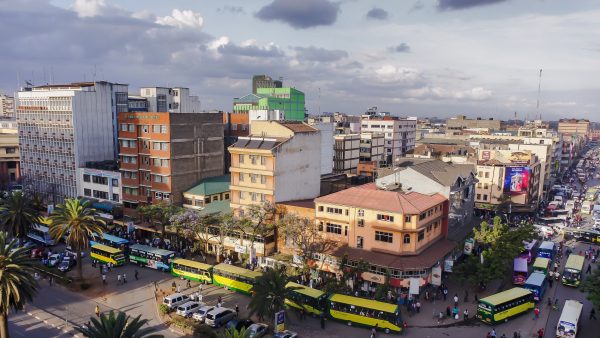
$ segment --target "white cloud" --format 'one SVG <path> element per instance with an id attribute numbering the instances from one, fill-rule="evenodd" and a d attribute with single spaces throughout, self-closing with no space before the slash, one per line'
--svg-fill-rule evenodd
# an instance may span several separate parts
<path id="1" fill-rule="evenodd" d="M 226 36 L 222 36 L 212 41 L 211 41 L 207 44 L 207 48 L 210 50 L 216 50 L 220 47 L 226 45 L 230 42 L 230 39 Z"/>
<path id="2" fill-rule="evenodd" d="M 102 13 L 107 7 L 105 0 L 75 0 L 71 8 L 77 13 L 79 17 L 93 17 Z"/>
<path id="3" fill-rule="evenodd" d="M 200 13 L 193 12 L 192 10 L 185 10 L 173 9 L 171 15 L 162 17 L 157 17 L 156 22 L 157 24 L 176 27 L 181 29 L 186 28 L 195 28 L 200 29 L 203 25 L 203 18 Z"/>

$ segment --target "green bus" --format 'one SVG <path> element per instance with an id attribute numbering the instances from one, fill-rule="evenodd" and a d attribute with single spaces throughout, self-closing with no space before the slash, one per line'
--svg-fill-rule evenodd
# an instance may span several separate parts
<path id="1" fill-rule="evenodd" d="M 195 281 L 207 283 L 212 283 L 211 274 L 212 265 L 207 264 L 195 261 L 184 259 L 174 259 L 171 264 L 171 271 L 172 275 Z"/>
<path id="2" fill-rule="evenodd" d="M 535 305 L 533 292 L 523 288 L 517 287 L 480 299 L 479 301 L 477 313 L 477 317 L 484 323 L 494 325 L 499 323 L 508 321 L 511 318 L 534 308 Z"/>
<path id="3" fill-rule="evenodd" d="M 289 281 L 286 285 L 286 289 L 291 289 L 288 295 L 285 299 L 285 305 L 298 309 L 303 309 L 308 313 L 317 316 L 321 316 L 324 312 L 327 301 L 327 295 L 322 291 Z"/>
<path id="4" fill-rule="evenodd" d="M 103 263 L 110 263 L 116 266 L 120 266 L 126 263 L 125 256 L 122 250 L 101 244 L 96 244 L 91 247 L 90 251 L 90 255 L 92 259 Z"/>
<path id="5" fill-rule="evenodd" d="M 170 261 L 175 257 L 175 252 L 171 251 L 140 244 L 135 244 L 130 246 L 129 255 L 129 261 L 139 265 L 149 267 L 157 270 L 168 271 L 170 270 Z"/>
<path id="6" fill-rule="evenodd" d="M 562 284 L 575 287 L 578 287 L 581 281 L 583 266 L 584 268 L 584 257 L 574 254 L 570 254 L 564 268 L 562 276 Z"/>
<path id="7" fill-rule="evenodd" d="M 329 298 L 328 314 L 330 318 L 352 325 L 355 324 L 370 328 L 377 328 L 386 332 L 401 332 L 402 328 L 402 322 L 399 305 L 351 296 L 339 294 L 332 294 Z"/>
<path id="8" fill-rule="evenodd" d="M 533 272 L 539 272 L 544 274 L 547 275 L 550 267 L 550 262 L 552 261 L 548 258 L 539 257 L 535 259 L 533 266 Z"/>
<path id="9" fill-rule="evenodd" d="M 229 289 L 250 295 L 252 292 L 252 288 L 255 283 L 255 281 L 258 277 L 263 276 L 261 272 L 246 269 L 228 264 L 221 263 L 213 267 L 213 284 L 220 286 L 224 286 Z"/>

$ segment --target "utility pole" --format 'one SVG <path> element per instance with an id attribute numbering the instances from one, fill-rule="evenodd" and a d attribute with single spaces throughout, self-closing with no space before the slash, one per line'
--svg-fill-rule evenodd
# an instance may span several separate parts
<path id="1" fill-rule="evenodd" d="M 538 91 L 537 98 L 537 104 L 536 106 L 537 112 L 541 121 L 542 118 L 541 114 L 539 111 L 540 96 L 541 90 L 542 68 L 541 70 L 540 68 L 539 73 Z"/>

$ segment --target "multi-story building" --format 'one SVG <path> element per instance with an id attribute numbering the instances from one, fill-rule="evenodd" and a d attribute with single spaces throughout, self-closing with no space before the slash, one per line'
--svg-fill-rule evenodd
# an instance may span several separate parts
<path id="1" fill-rule="evenodd" d="M 404 155 L 415 147 L 416 129 L 417 118 L 400 118 L 381 113 L 383 114 L 368 114 L 364 115 L 361 124 L 361 133 L 383 133 L 385 142 L 384 147 L 384 159 L 388 164 L 392 164 L 395 159 Z"/>
<path id="2" fill-rule="evenodd" d="M 11 121 L 13 120 L 0 120 L 2 123 L 2 127 L 0 130 L 0 185 L 3 190 L 9 185 L 16 182 L 20 179 L 20 162 L 19 141 L 16 124 Z M 5 124 L 7 128 L 3 128 Z M 13 128 L 8 128 L 10 125 Z"/>
<path id="3" fill-rule="evenodd" d="M 142 87 L 140 90 L 140 97 L 147 99 L 147 111 L 152 112 L 192 113 L 201 113 L 201 105 L 198 96 L 191 96 L 189 92 L 189 88 L 179 87 L 170 88 L 162 87 Z"/>
<path id="4" fill-rule="evenodd" d="M 258 87 L 259 88 L 282 88 L 282 80 L 273 80 L 270 76 L 264 75 L 255 75 L 252 79 L 252 93 L 256 95 Z"/>
<path id="5" fill-rule="evenodd" d="M 582 137 L 586 139 L 590 136 L 590 121 L 586 119 L 560 119 L 558 123 L 558 133 L 565 135 L 577 135 Z"/>
<path id="6" fill-rule="evenodd" d="M 205 208 L 210 204 L 215 202 L 226 201 L 229 203 L 230 195 L 229 185 L 231 180 L 230 175 L 223 175 L 219 176 L 205 178 L 196 185 L 183 193 L 183 207 L 191 209 L 201 210 Z"/>
<path id="7" fill-rule="evenodd" d="M 230 168 L 231 178 L 231 207 L 238 216 L 247 206 L 268 202 L 272 204 L 285 201 L 308 199 L 318 197 L 320 189 L 320 134 L 318 130 L 304 123 L 299 122 L 256 121 L 252 127 L 252 134 L 248 137 L 240 137 L 236 143 L 228 148 L 232 159 Z"/>
<path id="8" fill-rule="evenodd" d="M 339 173 L 356 174 L 357 166 L 359 162 L 359 157 L 361 137 L 360 134 L 341 134 L 334 136 L 334 144 L 333 149 L 334 153 L 333 160 L 333 173 Z"/>
<path id="9" fill-rule="evenodd" d="M 449 233 L 452 234 L 453 240 L 462 240 L 465 235 L 469 233 L 473 225 L 472 221 L 474 207 L 475 185 L 477 181 L 475 177 L 475 167 L 471 164 L 456 164 L 434 159 L 426 159 L 404 158 L 393 168 L 382 168 L 375 184 L 381 189 L 411 191 L 427 195 L 440 194 L 449 200 Z"/>
<path id="10" fill-rule="evenodd" d="M 294 88 L 286 87 L 282 88 L 257 88 L 257 94 L 249 94 L 240 98 L 234 98 L 233 109 L 233 113 L 243 113 L 249 115 L 249 121 L 260 120 L 280 120 L 303 121 L 305 117 L 305 98 L 304 93 Z"/>
<path id="11" fill-rule="evenodd" d="M 539 193 L 541 164 L 537 156 L 529 150 L 523 151 L 499 150 L 478 150 L 478 158 L 476 166 L 478 182 L 476 186 L 475 208 L 481 210 L 508 212 L 533 212 L 537 210 L 541 197 Z"/>
<path id="12" fill-rule="evenodd" d="M 423 143 L 422 143 L 417 145 L 413 151 L 407 155 L 415 158 L 434 159 L 438 159 L 445 162 L 458 163 L 472 163 L 475 161 L 476 153 L 476 149 L 468 145 L 454 144 Z"/>
<path id="13" fill-rule="evenodd" d="M 105 162 L 93 162 L 87 163 L 85 167 L 77 168 L 77 193 L 79 197 L 93 198 L 101 202 L 109 202 L 113 204 L 121 204 L 123 195 L 121 178 L 121 174 L 116 163 L 110 161 Z"/>
<path id="14" fill-rule="evenodd" d="M 309 125 L 319 130 L 321 137 L 321 147 L 320 145 L 321 153 L 321 161 L 320 159 L 321 167 L 321 175 L 332 173 L 333 169 L 334 147 L 334 139 L 335 127 L 334 123 L 316 122 Z"/>
<path id="15" fill-rule="evenodd" d="M 383 133 L 379 133 L 374 132 L 374 133 L 360 133 L 359 156 L 359 162 L 375 162 L 378 164 L 382 164 L 385 162 L 384 157 L 384 144 L 385 142 Z"/>
<path id="16" fill-rule="evenodd" d="M 0 118 L 7 118 L 11 119 L 15 117 L 14 104 L 14 97 L 5 95 L 6 94 L 0 94 Z"/>
<path id="17" fill-rule="evenodd" d="M 475 119 L 468 119 L 463 115 L 459 115 L 453 118 L 447 119 L 446 124 L 446 128 L 447 132 L 459 131 L 459 132 L 465 129 L 487 129 L 496 131 L 504 129 L 504 122 L 491 118 L 487 119 L 483 119 L 479 117 Z"/>
<path id="18" fill-rule="evenodd" d="M 133 215 L 140 204 L 163 202 L 181 204 L 185 191 L 204 178 L 223 174 L 223 127 L 221 114 L 205 113 L 131 112 L 119 114 L 120 170 L 122 174 L 123 184 L 123 202 L 126 215 Z"/>
<path id="19" fill-rule="evenodd" d="M 315 199 L 315 218 L 318 230 L 327 238 L 339 243 L 340 247 L 329 254 L 339 260 L 345 256 L 349 260 L 348 265 L 352 266 L 362 260 L 370 264 L 370 270 L 361 275 L 365 281 L 383 284 L 386 274 L 390 275 L 390 284 L 395 287 L 408 286 L 410 278 L 419 278 L 420 285 L 425 285 L 430 278 L 432 268 L 442 262 L 454 247 L 454 243 L 446 239 L 447 231 L 448 200 L 439 193 L 427 195 L 416 192 L 407 192 L 400 190 L 380 190 L 372 183 L 344 190 Z M 339 265 L 326 263 L 322 267 L 332 272 L 339 272 Z M 319 260 L 328 261 L 322 256 L 329 253 L 318 253 L 315 258 Z"/>
<path id="20" fill-rule="evenodd" d="M 105 82 L 85 82 L 62 85 L 48 85 L 25 89 L 18 92 L 16 100 L 19 137 L 19 145 L 21 153 L 21 172 L 25 179 L 24 187 L 38 192 L 50 203 L 56 203 L 67 197 L 73 198 L 77 196 L 76 180 L 77 176 L 76 170 L 87 162 L 110 160 L 114 159 L 117 150 L 116 137 L 116 111 L 127 111 L 127 86 Z"/>

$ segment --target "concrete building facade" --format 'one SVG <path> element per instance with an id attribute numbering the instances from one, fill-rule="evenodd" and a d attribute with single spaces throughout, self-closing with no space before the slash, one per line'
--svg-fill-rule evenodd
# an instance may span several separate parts
<path id="1" fill-rule="evenodd" d="M 140 97 L 147 99 L 147 111 L 152 112 L 192 113 L 201 113 L 201 104 L 198 96 L 194 96 L 190 95 L 189 88 L 179 87 L 170 88 L 164 87 L 142 87 L 140 90 Z"/>
<path id="2" fill-rule="evenodd" d="M 3 118 L 14 119 L 15 115 L 14 102 L 14 97 L 3 94 L 0 94 L 0 118 Z"/>
<path id="3" fill-rule="evenodd" d="M 18 137 L 16 126 L 14 129 L 2 128 L 0 134 L 0 188 L 5 189 L 10 185 L 19 181 L 21 176 L 20 163 L 19 138 Z"/>
<path id="4" fill-rule="evenodd" d="M 134 112 L 119 114 L 120 169 L 123 179 L 123 202 L 126 215 L 133 215 L 139 205 L 163 202 L 181 204 L 185 191 L 204 178 L 223 174 L 223 127 L 221 114 L 202 113 Z"/>
<path id="5" fill-rule="evenodd" d="M 361 137 L 360 134 L 343 134 L 334 136 L 334 143 L 333 150 L 334 154 L 333 159 L 333 173 L 337 173 L 356 174 L 357 166 L 359 162 Z"/>
<path id="6" fill-rule="evenodd" d="M 586 119 L 560 119 L 558 123 L 558 133 L 566 135 L 577 135 L 583 137 L 587 139 L 590 134 L 590 121 Z"/>
<path id="7" fill-rule="evenodd" d="M 36 191 L 51 204 L 61 202 L 66 197 L 77 197 L 76 174 L 77 168 L 84 166 L 86 162 L 112 160 L 116 152 L 116 112 L 121 109 L 127 111 L 127 86 L 105 82 L 86 82 L 63 85 L 51 85 L 35 87 L 18 92 L 16 101 L 19 138 L 19 145 L 21 153 L 21 172 L 25 179 L 24 188 Z"/>
<path id="8" fill-rule="evenodd" d="M 78 197 L 92 198 L 102 202 L 109 202 L 117 204 L 122 203 L 122 187 L 121 172 L 117 170 L 108 170 L 89 167 L 82 167 L 77 170 L 78 177 L 77 180 Z"/>
<path id="9" fill-rule="evenodd" d="M 384 160 L 390 165 L 395 159 L 403 156 L 415 147 L 416 131 L 417 118 L 400 118 L 389 116 L 383 116 L 371 115 L 363 118 L 361 122 L 361 133 L 383 133 L 385 142 L 384 147 Z"/>
<path id="10" fill-rule="evenodd" d="M 464 129 L 486 129 L 498 131 L 504 129 L 504 123 L 500 120 L 498 120 L 491 118 L 486 119 L 482 118 L 470 119 L 463 115 L 459 115 L 453 118 L 447 119 L 446 124 L 446 130 L 451 132 L 454 131 L 460 131 Z"/>

